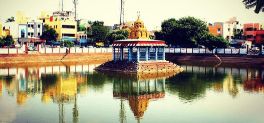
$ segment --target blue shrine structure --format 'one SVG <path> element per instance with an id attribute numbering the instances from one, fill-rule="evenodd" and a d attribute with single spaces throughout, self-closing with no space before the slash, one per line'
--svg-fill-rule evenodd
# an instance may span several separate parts
<path id="1" fill-rule="evenodd" d="M 109 62 L 103 64 L 96 68 L 96 70 L 103 71 L 112 71 L 130 73 L 139 73 L 146 72 L 150 73 L 163 72 L 169 72 L 182 71 L 181 67 L 175 64 L 165 60 L 165 48 L 166 44 L 165 41 L 159 40 L 151 40 L 149 37 L 149 33 L 145 27 L 143 21 L 141 21 L 139 17 L 138 18 L 131 27 L 127 28 L 127 29 L 129 33 L 128 39 L 124 40 L 118 40 L 113 42 L 113 60 Z"/>

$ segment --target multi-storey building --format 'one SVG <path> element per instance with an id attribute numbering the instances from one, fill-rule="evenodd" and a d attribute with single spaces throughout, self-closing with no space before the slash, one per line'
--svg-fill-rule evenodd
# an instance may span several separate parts
<path id="1" fill-rule="evenodd" d="M 28 22 L 25 24 L 19 24 L 19 36 L 17 37 L 22 38 L 40 38 L 41 34 L 42 36 L 43 28 L 43 23 L 41 22 L 37 22 L 31 21 L 33 22 Z"/>
<path id="2" fill-rule="evenodd" d="M 73 12 L 69 11 L 56 11 L 55 13 L 54 11 L 52 15 L 44 14 L 41 15 L 40 20 L 42 20 L 44 24 L 46 24 L 52 28 L 55 29 L 58 34 L 58 39 L 56 40 L 76 40 L 77 36 L 77 23 L 74 19 Z"/>
<path id="3" fill-rule="evenodd" d="M 243 28 L 242 24 L 238 23 L 240 22 L 234 17 L 225 22 L 217 22 L 213 24 L 209 24 L 208 29 L 209 27 L 209 32 L 214 35 L 217 36 L 222 36 L 229 41 L 230 41 L 235 38 L 236 34 L 242 33 L 243 29 Z"/>
<path id="4" fill-rule="evenodd" d="M 215 36 L 223 36 L 223 22 L 217 22 L 213 24 L 209 24 L 208 28 L 210 33 Z"/>
<path id="5" fill-rule="evenodd" d="M 29 20 L 30 18 L 25 15 L 24 12 L 20 11 L 17 11 L 15 21 L 17 24 L 26 24 Z"/>
<path id="6" fill-rule="evenodd" d="M 257 30 L 256 32 L 256 36 L 255 43 L 258 44 L 263 44 L 264 42 L 264 30 Z"/>
<path id="7" fill-rule="evenodd" d="M 245 25 L 244 23 L 244 27 L 243 30 L 245 39 L 249 41 L 253 41 L 253 43 L 256 39 L 256 31 L 259 30 L 260 30 L 260 24 L 258 23 L 246 23 Z"/>

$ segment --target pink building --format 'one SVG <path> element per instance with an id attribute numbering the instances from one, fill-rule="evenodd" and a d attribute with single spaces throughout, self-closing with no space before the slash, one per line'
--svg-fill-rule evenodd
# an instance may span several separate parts
<path id="1" fill-rule="evenodd" d="M 258 23 L 246 23 L 248 24 L 244 24 L 243 32 L 244 32 L 245 39 L 249 41 L 253 41 L 253 44 L 256 40 L 256 34 L 257 30 L 260 30 L 260 24 Z"/>
<path id="2" fill-rule="evenodd" d="M 257 30 L 256 32 L 256 36 L 255 43 L 260 44 L 264 43 L 264 30 Z"/>

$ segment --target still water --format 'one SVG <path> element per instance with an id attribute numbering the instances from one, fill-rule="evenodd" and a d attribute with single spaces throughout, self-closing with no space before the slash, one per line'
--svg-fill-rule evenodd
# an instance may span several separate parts
<path id="1" fill-rule="evenodd" d="M 60 65 L 56 66 L 30 67 L 0 68 L 0 122 L 7 123 L 100 123 L 132 123 L 136 122 L 147 123 L 246 123 L 264 123 L 264 70 L 251 68 L 240 68 L 220 67 L 216 68 L 210 67 L 181 65 L 185 70 L 182 72 L 170 77 L 155 75 L 144 76 L 122 75 L 111 73 L 99 73 L 92 70 L 98 65 L 89 65 L 74 65 L 68 66 Z"/>

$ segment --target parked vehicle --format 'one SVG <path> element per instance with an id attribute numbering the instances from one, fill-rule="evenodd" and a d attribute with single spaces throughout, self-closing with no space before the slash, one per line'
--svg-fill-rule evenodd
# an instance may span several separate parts
<path id="1" fill-rule="evenodd" d="M 36 47 L 33 47 L 31 46 L 27 48 L 29 49 L 27 50 L 32 51 L 36 51 Z"/>

